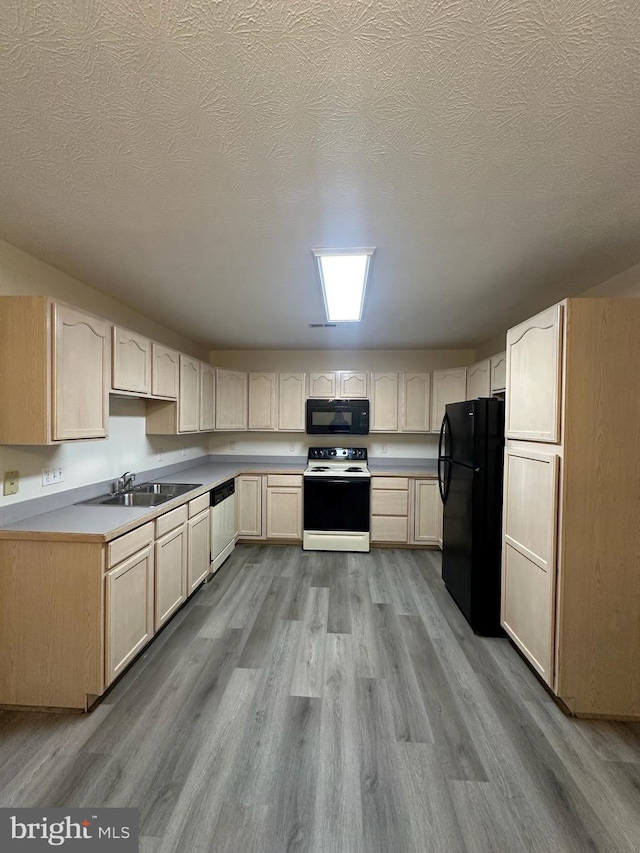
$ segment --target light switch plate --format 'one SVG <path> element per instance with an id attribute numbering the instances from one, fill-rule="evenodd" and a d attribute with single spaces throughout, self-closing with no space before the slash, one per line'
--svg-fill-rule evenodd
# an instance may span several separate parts
<path id="1" fill-rule="evenodd" d="M 15 494 L 19 491 L 19 471 L 7 471 L 4 475 L 3 495 L 5 496 Z"/>
<path id="2" fill-rule="evenodd" d="M 61 482 L 64 480 L 62 467 L 59 466 L 51 468 L 42 468 L 42 485 L 46 486 Z"/>

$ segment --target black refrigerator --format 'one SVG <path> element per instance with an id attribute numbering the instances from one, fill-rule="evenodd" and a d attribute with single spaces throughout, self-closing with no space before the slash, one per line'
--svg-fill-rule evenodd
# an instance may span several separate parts
<path id="1" fill-rule="evenodd" d="M 438 464 L 438 478 L 443 507 L 443 533 L 442 578 L 449 592 L 476 633 L 488 636 L 503 636 L 500 624 L 501 547 L 504 435 L 504 401 L 493 398 L 481 398 L 447 405 L 440 433 Z"/>

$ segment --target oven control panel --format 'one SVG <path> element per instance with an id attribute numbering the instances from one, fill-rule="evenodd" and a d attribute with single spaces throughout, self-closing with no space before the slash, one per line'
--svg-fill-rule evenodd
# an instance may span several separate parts
<path id="1" fill-rule="evenodd" d="M 367 461 L 367 448 L 348 448 L 326 447 L 316 447 L 314 448 L 309 448 L 308 455 L 308 459 L 320 460 L 321 459 L 335 459 Z"/>

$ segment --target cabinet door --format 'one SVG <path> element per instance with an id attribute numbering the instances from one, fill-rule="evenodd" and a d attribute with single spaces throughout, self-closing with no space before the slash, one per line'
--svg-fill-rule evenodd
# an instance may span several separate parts
<path id="1" fill-rule="evenodd" d="M 293 487 L 267 487 L 266 492 L 266 539 L 289 539 L 298 541 L 302 539 L 302 489 Z"/>
<path id="2" fill-rule="evenodd" d="M 335 372 L 326 372 L 322 373 L 312 372 L 308 374 L 308 397 L 312 398 L 329 399 L 334 399 L 337 395 L 336 375 Z"/>
<path id="3" fill-rule="evenodd" d="M 372 410 L 370 432 L 398 432 L 398 373 L 371 373 L 371 406 Z"/>
<path id="4" fill-rule="evenodd" d="M 112 332 L 112 389 L 118 391 L 125 391 L 147 396 L 151 393 L 151 342 L 146 338 L 114 325 Z"/>
<path id="5" fill-rule="evenodd" d="M 212 431 L 215 427 L 215 367 L 201 361 L 200 366 L 200 394 L 199 417 L 199 429 L 202 431 Z"/>
<path id="6" fill-rule="evenodd" d="M 506 386 L 506 351 L 490 358 L 490 377 L 491 394 L 505 390 Z"/>
<path id="7" fill-rule="evenodd" d="M 53 304 L 53 325 L 55 332 L 53 343 L 53 440 L 103 438 L 107 436 L 108 411 L 108 394 L 110 382 L 110 325 L 106 322 L 63 305 Z"/>
<path id="8" fill-rule="evenodd" d="M 381 477 L 377 476 L 371 478 L 371 542 L 385 542 L 408 543 L 409 482 L 407 478 L 399 477 Z"/>
<path id="9" fill-rule="evenodd" d="M 183 524 L 156 540 L 155 547 L 155 625 L 156 631 L 173 614 L 186 598 L 187 590 L 187 525 Z"/>
<path id="10" fill-rule="evenodd" d="M 259 475 L 242 475 L 236 479 L 236 492 L 238 527 L 238 536 L 244 538 L 250 537 L 255 538 L 263 538 L 262 505 L 263 477 Z"/>
<path id="11" fill-rule="evenodd" d="M 407 373 L 402 375 L 401 410 L 400 431 L 407 432 L 427 432 L 431 431 L 430 412 L 430 401 L 431 375 L 427 373 Z"/>
<path id="12" fill-rule="evenodd" d="M 110 684 L 154 635 L 154 566 L 152 545 L 150 544 L 109 571 L 106 575 L 105 601 L 106 651 L 106 685 Z"/>
<path id="13" fill-rule="evenodd" d="M 278 429 L 282 431 L 297 431 L 304 432 L 306 428 L 305 421 L 305 373 L 279 373 L 278 413 Z"/>
<path id="14" fill-rule="evenodd" d="M 433 479 L 426 480 L 416 480 L 414 484 L 414 512 L 412 538 L 413 542 L 423 544 L 440 544 L 442 519 L 442 504 L 437 480 Z"/>
<path id="15" fill-rule="evenodd" d="M 551 685 L 553 677 L 556 539 L 558 473 L 559 458 L 555 455 L 515 450 L 509 447 L 505 451 L 505 482 L 503 515 L 504 545 L 503 552 L 501 617 L 503 627 L 547 683 Z"/>
<path id="16" fill-rule="evenodd" d="M 490 360 L 486 359 L 471 366 L 467 370 L 467 376 L 466 399 L 472 400 L 481 397 L 491 397 L 490 377 L 491 379 Z"/>
<path id="17" fill-rule="evenodd" d="M 368 396 L 368 372 L 339 371 L 339 397 L 346 399 L 366 399 Z"/>
<path id="18" fill-rule="evenodd" d="M 506 438 L 552 442 L 558 442 L 560 438 L 561 354 L 562 348 L 562 305 L 557 305 L 507 332 L 507 371 L 505 425 Z"/>
<path id="19" fill-rule="evenodd" d="M 276 392 L 276 373 L 270 372 L 268 373 L 249 373 L 248 386 L 249 407 L 248 412 L 248 430 L 275 430 L 277 425 Z"/>
<path id="20" fill-rule="evenodd" d="M 152 395 L 172 399 L 177 399 L 179 387 L 179 353 L 171 349 L 162 346 L 154 342 L 152 346 Z"/>
<path id="21" fill-rule="evenodd" d="M 200 373 L 200 362 L 180 353 L 180 385 L 178 415 L 178 426 L 179 432 L 196 432 L 199 428 Z"/>
<path id="22" fill-rule="evenodd" d="M 431 432 L 439 432 L 447 404 L 466 400 L 466 368 L 434 371 L 432 379 L 432 411 Z"/>
<path id="23" fill-rule="evenodd" d="M 231 430 L 238 431 L 247 429 L 247 373 L 216 368 L 216 430 Z"/>
<path id="24" fill-rule="evenodd" d="M 210 512 L 208 508 L 187 521 L 188 534 L 187 581 L 187 595 L 191 594 L 206 577 L 210 569 L 211 544 L 210 531 Z"/>

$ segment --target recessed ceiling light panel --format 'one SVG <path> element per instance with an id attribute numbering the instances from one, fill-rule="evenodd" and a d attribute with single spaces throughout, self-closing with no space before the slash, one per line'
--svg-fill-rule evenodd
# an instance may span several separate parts
<path id="1" fill-rule="evenodd" d="M 366 288 L 371 262 L 375 247 L 371 248 L 338 249 L 321 249 L 313 250 L 316 260 L 328 321 L 332 323 L 357 322 L 361 321 Z"/>

